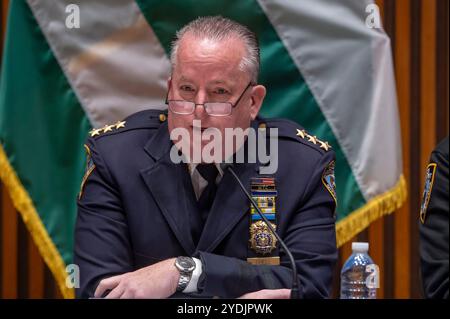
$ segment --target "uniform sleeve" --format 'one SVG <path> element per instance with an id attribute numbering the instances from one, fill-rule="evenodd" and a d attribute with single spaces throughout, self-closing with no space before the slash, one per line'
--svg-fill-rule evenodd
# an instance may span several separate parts
<path id="1" fill-rule="evenodd" d="M 87 298 L 92 297 L 100 280 L 104 278 L 131 271 L 133 263 L 127 223 L 118 192 L 113 179 L 109 173 L 105 163 L 95 145 L 95 141 L 90 139 L 85 147 L 88 152 L 88 165 L 87 170 L 78 201 L 78 208 L 75 232 L 75 243 L 74 260 L 80 269 L 80 288 L 76 289 L 77 298 Z"/>
<path id="2" fill-rule="evenodd" d="M 449 197 L 449 175 L 448 156 L 438 152 L 433 152 L 430 163 L 436 163 L 436 171 L 429 201 L 426 211 L 425 216 L 419 224 L 420 234 L 420 251 L 422 278 L 424 293 L 426 298 L 449 298 L 449 240 L 448 236 L 449 230 L 449 207 L 448 203 Z"/>
<path id="3" fill-rule="evenodd" d="M 334 198 L 322 181 L 323 174 L 334 160 L 334 153 L 331 151 L 324 154 L 314 169 L 305 194 L 282 239 L 283 239 L 293 255 L 297 268 L 301 298 L 329 298 L 331 293 L 332 279 L 337 258 L 337 253 L 334 212 L 336 204 Z M 199 282 L 199 290 L 202 294 L 230 298 L 238 297 L 246 293 L 266 289 L 292 288 L 292 276 L 291 265 L 286 254 L 280 251 L 281 262 L 280 266 L 253 265 L 238 259 L 204 252 L 200 252 L 200 256 L 203 266 L 203 274 Z"/>

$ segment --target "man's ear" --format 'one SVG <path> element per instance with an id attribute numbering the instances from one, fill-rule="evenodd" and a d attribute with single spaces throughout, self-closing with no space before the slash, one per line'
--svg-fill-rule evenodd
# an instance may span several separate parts
<path id="1" fill-rule="evenodd" d="M 251 119 L 254 120 L 258 114 L 262 105 L 264 99 L 266 94 L 266 88 L 262 85 L 257 85 L 252 88 L 250 111 L 250 113 Z"/>
<path id="2" fill-rule="evenodd" d="M 169 94 L 171 90 L 172 82 L 172 80 L 171 75 L 167 80 L 167 85 L 166 96 L 166 100 L 170 99 Z"/>

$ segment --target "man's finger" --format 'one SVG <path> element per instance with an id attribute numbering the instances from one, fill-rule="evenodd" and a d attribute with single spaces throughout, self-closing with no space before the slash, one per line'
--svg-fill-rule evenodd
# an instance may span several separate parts
<path id="1" fill-rule="evenodd" d="M 113 289 L 119 284 L 121 276 L 115 276 L 113 277 L 112 277 L 101 280 L 96 289 L 94 295 L 94 297 L 99 298 L 101 298 L 106 291 L 109 290 Z"/>
<path id="2" fill-rule="evenodd" d="M 119 284 L 111 291 L 108 294 L 105 298 L 106 299 L 119 299 L 124 294 L 125 290 L 124 285 Z"/>

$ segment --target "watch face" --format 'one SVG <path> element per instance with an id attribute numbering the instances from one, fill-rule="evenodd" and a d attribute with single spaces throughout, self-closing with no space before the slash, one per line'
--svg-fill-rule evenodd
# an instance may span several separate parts
<path id="1" fill-rule="evenodd" d="M 179 267 L 180 268 L 184 271 L 191 271 L 195 269 L 195 263 L 193 259 L 189 257 L 178 257 L 176 262 Z"/>

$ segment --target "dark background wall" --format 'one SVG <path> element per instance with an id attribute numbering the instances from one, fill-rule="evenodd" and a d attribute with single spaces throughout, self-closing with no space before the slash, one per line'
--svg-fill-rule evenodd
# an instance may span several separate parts
<path id="1" fill-rule="evenodd" d="M 378 292 L 379 298 L 421 298 L 418 246 L 418 214 L 424 180 L 425 169 L 431 152 L 435 145 L 448 134 L 449 125 L 448 80 L 448 0 L 376 0 L 380 9 L 386 32 L 390 36 L 394 59 L 401 123 L 404 172 L 407 182 L 409 196 L 405 205 L 399 210 L 375 222 L 367 229 L 356 236 L 353 240 L 370 241 L 370 254 L 380 267 L 381 273 L 381 287 Z M 39 254 L 24 225 L 20 216 L 13 206 L 4 185 L 0 184 L 0 298 L 61 298 L 51 274 Z M 1 0 L 0 11 L 0 57 L 2 53 L 9 0 Z M 334 286 L 334 297 L 338 296 L 339 280 L 338 276 L 340 268 L 351 252 L 351 247 L 349 242 L 340 249 L 340 258 Z"/>

